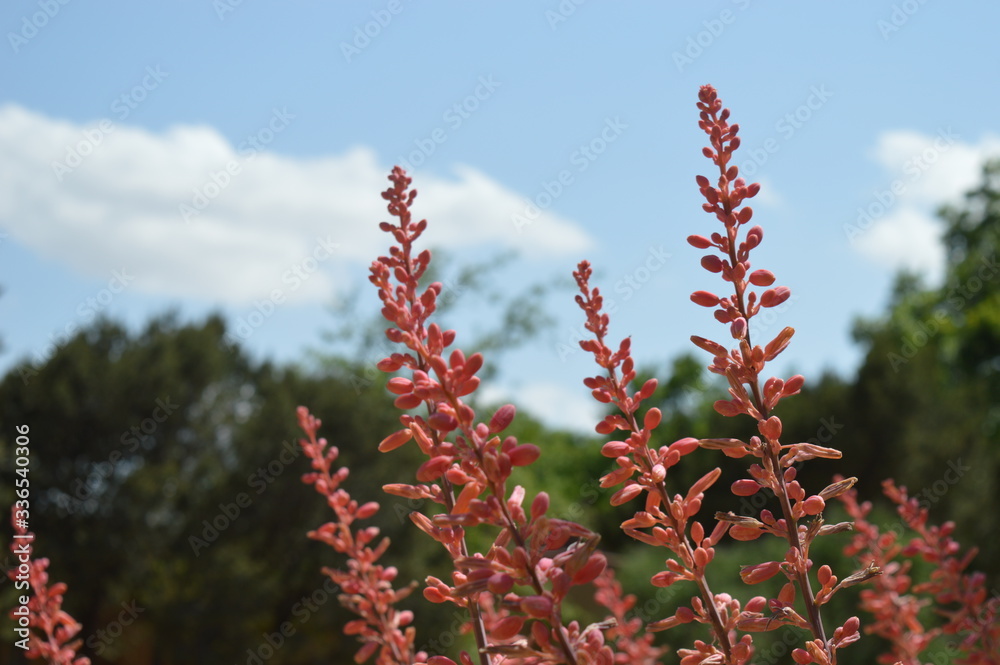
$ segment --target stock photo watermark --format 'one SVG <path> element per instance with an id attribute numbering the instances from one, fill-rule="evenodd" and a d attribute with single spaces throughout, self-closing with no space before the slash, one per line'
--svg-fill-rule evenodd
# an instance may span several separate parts
<path id="1" fill-rule="evenodd" d="M 791 111 L 786 113 L 775 122 L 774 129 L 778 136 L 769 136 L 756 147 L 747 149 L 748 158 L 739 165 L 740 173 L 746 177 L 752 177 L 774 155 L 780 151 L 782 145 L 781 140 L 788 141 L 814 117 L 815 113 L 819 111 L 835 94 L 824 84 L 812 85 L 808 94 L 803 102 Z"/>
<path id="2" fill-rule="evenodd" d="M 534 223 L 544 210 L 548 209 L 576 181 L 571 169 L 562 169 L 552 181 L 544 180 L 541 184 L 542 191 L 525 201 L 525 206 L 521 212 L 516 212 L 511 215 L 511 221 L 518 233 L 522 233 L 525 227 Z M 569 157 L 569 161 L 577 173 L 583 173 L 606 152 L 609 146 L 618 140 L 629 126 L 616 116 L 614 119 L 606 117 L 603 128 L 592 138 L 578 147 Z"/>
<path id="3" fill-rule="evenodd" d="M 120 270 L 113 270 L 111 279 L 107 281 L 107 286 L 101 289 L 97 293 L 82 300 L 75 309 L 76 316 L 86 323 L 90 323 L 103 311 L 107 308 L 116 297 L 126 290 L 136 277 L 128 273 L 128 269 L 124 267 Z M 78 320 L 74 319 L 67 322 L 62 329 L 49 334 L 49 342 L 38 354 L 34 363 L 27 363 L 20 366 L 18 371 L 24 385 L 28 384 L 31 378 L 38 374 L 38 369 L 72 338 L 76 334 L 80 331 L 81 327 Z"/>
<path id="4" fill-rule="evenodd" d="M 876 25 L 884 41 L 888 41 L 893 34 L 897 32 L 908 23 L 911 18 L 926 4 L 928 0 L 905 0 L 902 2 L 893 4 L 891 13 L 888 18 L 883 18 L 878 20 Z"/>
<path id="5" fill-rule="evenodd" d="M 354 58 L 358 56 L 373 43 L 392 22 L 405 8 L 402 0 L 390 0 L 384 8 L 370 12 L 371 19 L 363 24 L 355 27 L 351 41 L 341 41 L 339 45 L 341 52 L 347 63 L 351 63 Z"/>
<path id="6" fill-rule="evenodd" d="M 93 127 L 83 130 L 81 139 L 75 143 L 67 146 L 64 157 L 60 160 L 53 161 L 51 165 L 57 181 L 62 182 L 64 178 L 76 169 L 104 143 L 107 137 L 116 131 L 115 121 L 105 117 Z M 119 123 L 126 120 L 170 74 L 161 70 L 160 65 L 146 67 L 142 78 L 137 84 L 124 92 L 111 103 L 109 109 Z"/>
<path id="7" fill-rule="evenodd" d="M 253 503 L 255 497 L 247 492 L 238 492 L 231 502 L 218 503 L 219 512 L 210 518 L 202 521 L 200 534 L 189 534 L 188 542 L 195 556 L 199 557 L 202 552 L 216 542 L 219 538 Z M 284 441 L 280 452 L 277 456 L 258 468 L 247 477 L 247 487 L 254 491 L 255 496 L 260 496 L 295 462 L 302 453 L 301 447 L 289 441 Z"/>
<path id="8" fill-rule="evenodd" d="M 904 194 L 933 166 L 937 163 L 941 156 L 949 151 L 961 137 L 949 127 L 939 130 L 930 145 L 907 158 L 901 165 L 902 176 L 893 180 L 887 187 L 874 189 L 872 199 L 867 205 L 857 207 L 857 219 L 852 223 L 847 223 L 843 226 L 845 234 L 853 245 L 857 238 L 869 230 L 892 209 Z"/>
<path id="9" fill-rule="evenodd" d="M 226 333 L 225 338 L 231 346 L 238 346 L 241 341 L 246 341 L 268 320 L 274 315 L 279 307 L 287 302 L 287 297 L 298 290 L 319 270 L 320 264 L 330 259 L 339 248 L 339 244 L 332 241 L 331 236 L 317 239 L 309 254 L 296 261 L 281 274 L 280 281 L 283 286 L 273 288 L 265 298 L 253 301 L 253 311 L 237 319 L 234 331 Z"/>
<path id="10" fill-rule="evenodd" d="M 289 126 L 296 117 L 284 107 L 280 109 L 273 107 L 271 116 L 267 123 L 237 145 L 236 150 L 240 160 L 230 160 L 221 168 L 211 171 L 203 184 L 194 188 L 190 202 L 178 204 L 179 215 L 186 224 L 206 210 L 232 183 L 243 171 L 246 165 L 254 160 L 258 154 Z"/>
<path id="11" fill-rule="evenodd" d="M 427 136 L 413 140 L 415 148 L 405 156 L 401 155 L 397 158 L 396 163 L 406 170 L 411 171 L 416 167 L 422 166 L 437 151 L 438 147 L 446 142 L 449 137 L 448 131 L 455 132 L 479 109 L 481 105 L 492 97 L 497 88 L 501 87 L 503 83 L 495 81 L 492 74 L 485 76 L 480 76 L 474 90 L 459 101 L 448 107 L 442 114 L 442 120 L 448 128 L 436 127 Z"/>
<path id="12" fill-rule="evenodd" d="M 738 15 L 732 9 L 724 9 L 715 17 L 701 21 L 703 29 L 692 35 L 689 35 L 683 49 L 673 51 L 671 57 L 679 73 L 683 73 L 684 69 L 692 64 L 706 52 L 722 35 L 728 27 L 736 22 Z M 740 11 L 746 10 L 751 4 L 751 0 L 732 0 L 732 4 L 736 5 Z"/>
<path id="13" fill-rule="evenodd" d="M 9 31 L 7 37 L 13 51 L 16 54 L 33 39 L 50 23 L 71 0 L 37 0 L 36 5 L 39 10 L 23 16 L 18 32 Z"/>

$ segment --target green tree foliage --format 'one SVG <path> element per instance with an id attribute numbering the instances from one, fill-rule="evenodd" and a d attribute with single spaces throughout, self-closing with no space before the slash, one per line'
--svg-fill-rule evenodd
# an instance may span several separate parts
<path id="1" fill-rule="evenodd" d="M 341 461 L 352 468 L 347 484 L 356 496 L 382 499 L 380 487 L 397 469 L 378 465 L 371 450 L 394 417 L 381 383 L 357 392 L 350 378 L 361 371 L 344 364 L 335 375 L 319 376 L 250 361 L 240 349 L 228 346 L 223 322 L 217 318 L 189 326 L 165 316 L 134 336 L 117 324 L 101 321 L 73 338 L 25 383 L 16 367 L 0 382 L 0 455 L 4 506 L 11 502 L 13 424 L 27 423 L 31 429 L 31 529 L 38 535 L 37 555 L 50 557 L 52 578 L 70 584 L 64 607 L 83 624 L 84 652 L 101 662 L 249 662 L 248 648 L 264 658 L 272 642 L 284 641 L 268 663 L 324 663 L 342 638 L 339 628 L 349 617 L 338 607 L 335 590 L 324 589 L 321 566 L 343 564 L 327 546 L 305 539 L 305 532 L 331 519 L 324 501 L 298 480 L 308 467 L 298 447 L 294 408 L 308 402 L 324 420 L 324 434 L 342 450 Z M 387 499 L 376 521 L 398 546 L 401 580 L 421 579 L 432 548 L 414 535 L 403 510 Z M 295 631 L 289 638 L 276 633 L 284 621 Z M 10 601 L 10 583 L 0 587 L 4 601 Z M 156 655 L 153 661 L 134 660 L 143 653 Z M 422 612 L 423 623 L 433 619 L 434 610 Z"/>
<path id="2" fill-rule="evenodd" d="M 982 184 L 967 194 L 963 205 L 941 209 L 947 260 L 943 286 L 929 288 L 915 275 L 903 275 L 898 279 L 888 314 L 878 320 L 860 322 L 854 336 L 868 351 L 850 396 L 851 454 L 865 461 L 869 475 L 894 476 L 925 502 L 936 520 L 956 519 L 959 542 L 980 545 L 981 553 L 976 565 L 996 576 L 1000 571 L 1000 540 L 981 536 L 1000 530 L 1000 515 L 984 508 L 1000 502 L 1000 404 L 1000 275 L 996 252 L 1000 249 L 1000 161 L 985 165 Z"/>

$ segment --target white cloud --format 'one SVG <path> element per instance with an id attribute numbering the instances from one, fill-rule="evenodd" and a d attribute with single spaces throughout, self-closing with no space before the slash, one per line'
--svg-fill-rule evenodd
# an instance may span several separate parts
<path id="1" fill-rule="evenodd" d="M 964 142 L 948 128 L 944 128 L 930 135 L 912 131 L 888 131 L 880 134 L 871 155 L 885 171 L 888 179 L 875 186 L 869 200 L 860 207 L 864 214 L 848 230 L 852 245 L 871 260 L 893 270 L 906 269 L 924 274 L 932 284 L 943 277 L 945 254 L 941 239 L 943 228 L 935 213 L 941 204 L 959 204 L 966 192 L 978 185 L 981 178 L 981 167 L 985 161 L 1000 154 L 1000 138 L 988 134 L 975 144 Z"/>
<path id="2" fill-rule="evenodd" d="M 856 245 L 861 252 L 875 262 L 891 265 L 894 270 L 903 269 L 924 274 L 930 283 L 936 283 L 942 278 L 945 255 L 941 239 L 942 224 L 931 216 L 913 207 L 903 206 L 873 225 L 869 231 L 858 238 Z"/>
<path id="3" fill-rule="evenodd" d="M 211 127 L 179 126 L 159 134 L 106 121 L 85 126 L 51 119 L 15 105 L 0 106 L 0 224 L 14 240 L 87 276 L 105 277 L 110 270 L 125 268 L 135 275 L 134 290 L 234 304 L 245 303 L 281 288 L 290 299 L 325 300 L 350 267 L 363 266 L 387 249 L 388 237 L 377 229 L 377 223 L 389 217 L 379 193 L 388 186 L 387 169 L 367 147 L 356 147 L 340 155 L 301 160 L 231 144 Z M 524 211 L 525 199 L 470 166 L 458 166 L 452 180 L 418 172 L 414 185 L 420 191 L 413 214 L 431 220 L 426 236 L 429 247 L 506 246 L 537 256 L 553 252 L 578 252 L 592 245 L 592 239 L 573 222 L 546 211 L 519 234 L 510 217 Z M 286 274 L 297 266 L 310 268 L 309 256 L 325 256 L 319 245 L 337 243 L 338 251 L 298 288 L 290 290 Z M 186 221 L 181 206 L 190 206 Z M 224 172 L 232 164 L 235 176 Z"/>

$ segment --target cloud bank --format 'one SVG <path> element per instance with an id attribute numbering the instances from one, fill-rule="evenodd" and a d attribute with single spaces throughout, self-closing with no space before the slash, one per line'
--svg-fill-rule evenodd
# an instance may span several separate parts
<path id="1" fill-rule="evenodd" d="M 234 146 L 210 126 L 177 126 L 159 134 L 106 120 L 84 125 L 52 119 L 16 105 L 0 106 L 0 226 L 13 240 L 47 258 L 61 262 L 83 276 L 104 277 L 113 269 L 124 269 L 135 275 L 135 291 L 228 304 L 245 304 L 280 287 L 291 300 L 319 302 L 328 299 L 349 269 L 364 266 L 387 247 L 386 236 L 377 230 L 377 222 L 388 218 L 380 193 L 388 186 L 388 169 L 369 147 L 358 146 L 338 155 L 303 160 L 268 152 L 267 145 L 294 120 L 294 115 L 278 108 L 254 138 Z M 573 222 L 545 210 L 519 233 L 513 218 L 525 211 L 526 199 L 472 167 L 457 166 L 452 179 L 418 173 L 415 215 L 433 221 L 426 235 L 428 245 L 452 249 L 488 246 L 514 249 L 536 257 L 554 253 L 577 253 L 592 246 L 593 240 Z"/>

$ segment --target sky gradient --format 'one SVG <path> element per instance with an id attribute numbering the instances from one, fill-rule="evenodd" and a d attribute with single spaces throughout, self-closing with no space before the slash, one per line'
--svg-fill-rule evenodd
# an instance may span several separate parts
<path id="1" fill-rule="evenodd" d="M 851 2 L 838 4 L 734 2 L 669 3 L 525 2 L 268 2 L 88 3 L 39 0 L 0 7 L 5 44 L 0 47 L 0 369 L 24 359 L 39 365 L 76 330 L 105 314 L 138 329 L 149 317 L 173 310 L 187 322 L 222 311 L 236 337 L 257 357 L 299 361 L 307 348 L 325 348 L 320 332 L 335 326 L 329 307 L 361 288 L 360 320 L 378 310 L 366 266 L 388 247 L 376 224 L 387 217 L 380 196 L 393 163 L 409 166 L 419 193 L 414 213 L 429 220 L 428 246 L 444 250 L 455 265 L 517 253 L 491 287 L 511 293 L 560 278 L 565 286 L 545 302 L 556 323 L 528 348 L 509 355 L 490 396 L 509 397 L 555 424 L 588 430 L 593 407 L 580 380 L 595 369 L 576 346 L 584 318 L 572 302 L 571 272 L 582 257 L 594 263 L 597 283 L 615 304 L 611 336 L 631 335 L 638 361 L 661 364 L 691 346 L 692 333 L 724 340 L 727 331 L 687 298 L 693 290 L 719 291 L 723 282 L 698 267 L 701 253 L 683 242 L 688 234 L 713 232 L 719 223 L 701 211 L 695 174 L 712 174 L 694 108 L 699 85 L 713 83 L 741 128 L 743 142 L 734 163 L 763 189 L 752 205 L 766 236 L 753 261 L 792 288 L 792 299 L 761 324 L 773 333 L 790 324 L 798 334 L 775 369 L 815 377 L 826 368 L 849 377 L 861 358 L 850 338 L 851 321 L 883 312 L 895 273 L 905 267 L 938 284 L 943 259 L 935 210 L 976 184 L 983 160 L 999 154 L 996 28 L 1000 6 L 985 2 Z M 459 343 L 496 313 L 454 283 Z"/>

